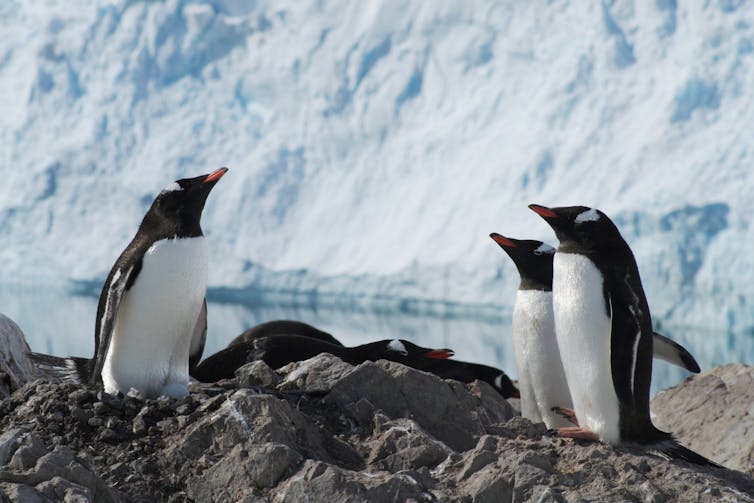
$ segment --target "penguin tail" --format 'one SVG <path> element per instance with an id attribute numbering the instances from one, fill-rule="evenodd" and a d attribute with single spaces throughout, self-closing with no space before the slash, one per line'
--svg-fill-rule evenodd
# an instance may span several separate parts
<path id="1" fill-rule="evenodd" d="M 88 369 L 89 359 L 77 357 L 60 357 L 39 353 L 30 352 L 28 356 L 38 370 L 44 375 L 61 382 L 73 383 L 80 384 L 88 381 Z"/>
<path id="2" fill-rule="evenodd" d="M 725 467 L 712 461 L 690 449 L 682 445 L 670 435 L 668 433 L 668 437 L 657 442 L 642 446 L 669 460 L 682 460 L 696 465 L 707 466 L 724 469 Z"/>

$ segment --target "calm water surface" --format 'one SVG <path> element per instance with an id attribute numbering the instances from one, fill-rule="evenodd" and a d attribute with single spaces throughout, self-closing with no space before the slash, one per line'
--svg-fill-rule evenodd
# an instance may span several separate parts
<path id="1" fill-rule="evenodd" d="M 247 328 L 262 322 L 277 319 L 294 319 L 309 323 L 334 335 L 346 345 L 355 345 L 381 339 L 404 338 L 426 347 L 449 347 L 456 351 L 456 359 L 493 365 L 506 371 L 513 378 L 517 378 L 512 347 L 510 319 L 489 320 L 458 317 L 450 318 L 411 315 L 399 312 L 387 314 L 364 311 L 347 311 L 266 305 L 254 306 L 214 302 L 210 297 L 206 356 L 224 347 L 229 341 Z M 73 295 L 62 288 L 40 287 L 12 287 L 0 285 L 0 312 L 14 320 L 23 329 L 32 350 L 57 355 L 91 356 L 93 352 L 93 338 L 97 299 L 89 296 Z M 754 363 L 754 335 L 667 326 L 662 326 L 661 332 L 684 345 L 695 356 L 703 370 L 728 362 Z M 653 374 L 652 393 L 676 385 L 689 373 L 663 362 L 655 362 Z"/>

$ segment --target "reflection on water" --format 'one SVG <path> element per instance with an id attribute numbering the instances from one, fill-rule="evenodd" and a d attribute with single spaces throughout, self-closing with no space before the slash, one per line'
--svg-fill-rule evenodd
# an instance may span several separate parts
<path id="1" fill-rule="evenodd" d="M 359 311 L 322 310 L 298 307 L 274 306 L 251 306 L 213 302 L 210 298 L 206 355 L 216 352 L 245 329 L 262 322 L 277 319 L 294 319 L 309 323 L 336 336 L 346 345 L 355 345 L 381 339 L 402 338 L 426 347 L 448 347 L 455 350 L 457 359 L 487 364 L 502 368 L 514 379 L 516 374 L 511 338 L 510 319 L 488 320 L 409 315 L 401 313 L 388 314 Z M 23 329 L 32 350 L 58 355 L 73 355 L 90 356 L 93 352 L 93 335 L 97 298 L 73 295 L 62 289 L 48 288 L 20 288 L 0 285 L 0 312 L 14 320 Z M 686 328 L 662 327 L 661 332 L 684 345 L 695 356 L 703 370 L 728 362 L 754 363 L 754 334 L 733 334 Z M 654 366 L 652 393 L 679 383 L 689 373 L 663 362 L 656 362 Z"/>

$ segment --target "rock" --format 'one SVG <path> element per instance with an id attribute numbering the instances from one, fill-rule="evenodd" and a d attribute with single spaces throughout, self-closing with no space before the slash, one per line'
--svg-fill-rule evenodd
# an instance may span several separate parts
<path id="1" fill-rule="evenodd" d="M 240 386 L 261 386 L 265 388 L 273 388 L 281 381 L 281 377 L 263 361 L 259 360 L 246 364 L 235 371 L 236 377 Z"/>
<path id="2" fill-rule="evenodd" d="M 443 461 L 453 452 L 449 447 L 433 438 L 412 420 L 402 419 L 391 421 L 384 416 L 380 419 L 376 418 L 377 425 L 374 431 L 374 439 L 370 443 L 370 453 L 367 459 L 367 463 L 370 467 L 389 471 L 393 473 L 403 470 L 417 469 L 423 467 L 434 467 Z"/>
<path id="3" fill-rule="evenodd" d="M 689 377 L 679 385 L 659 393 L 651 403 L 655 424 L 661 429 L 672 432 L 680 442 L 689 448 L 729 468 L 742 471 L 754 477 L 754 367 L 740 364 L 729 364 L 695 376 Z"/>
<path id="4" fill-rule="evenodd" d="M 40 493 L 54 501 L 77 502 L 91 502 L 93 499 L 91 492 L 85 487 L 70 482 L 57 475 L 49 480 L 39 484 L 35 487 Z"/>
<path id="5" fill-rule="evenodd" d="M 41 439 L 36 434 L 27 434 L 24 445 L 18 448 L 15 452 L 9 464 L 10 469 L 25 470 L 33 467 L 41 457 L 47 453 L 47 451 Z"/>
<path id="6" fill-rule="evenodd" d="M 343 409 L 347 410 L 360 400 L 365 399 L 392 418 L 411 417 L 429 433 L 455 450 L 466 450 L 475 444 L 475 437 L 484 433 L 482 424 L 478 417 L 458 396 L 450 385 L 436 376 L 395 363 L 382 360 L 378 362 L 365 362 L 336 382 L 326 400 L 330 401 Z"/>
<path id="7" fill-rule="evenodd" d="M 237 378 L 209 385 L 191 383 L 189 396 L 180 400 L 143 400 L 65 383 L 28 382 L 0 403 L 0 501 L 276 501 L 520 501 L 524 502 L 651 501 L 754 502 L 754 480 L 744 474 L 662 459 L 638 448 L 560 439 L 545 434 L 545 427 L 522 418 L 484 382 L 464 384 L 384 361 L 351 366 L 328 354 L 282 368 L 283 379 L 275 385 L 277 375 L 261 363 L 242 368 Z M 719 453 L 736 460 L 736 446 L 750 446 L 754 429 L 737 429 L 736 421 L 747 424 L 752 406 L 749 368 L 721 368 L 682 385 L 668 407 L 682 415 L 672 421 L 684 431 L 685 421 L 708 404 L 680 396 L 685 386 L 722 408 L 709 411 L 690 431 L 708 429 L 704 419 L 729 417 L 727 435 L 734 437 Z"/>
<path id="8" fill-rule="evenodd" d="M 417 481 L 407 474 L 392 475 L 349 471 L 320 462 L 307 461 L 304 467 L 299 473 L 292 477 L 276 491 L 274 500 L 280 502 L 323 501 L 436 501 L 435 497 L 421 486 Z"/>
<path id="9" fill-rule="evenodd" d="M 0 483 L 0 497 L 4 497 L 1 501 L 9 501 L 15 503 L 50 503 L 49 499 L 32 487 L 24 484 L 10 483 Z"/>
<path id="10" fill-rule="evenodd" d="M 0 398 L 6 397 L 24 384 L 33 380 L 36 374 L 35 368 L 27 356 L 30 351 L 29 347 L 20 328 L 9 318 L 0 313 Z"/>
<path id="11" fill-rule="evenodd" d="M 312 392 L 327 392 L 332 388 L 333 384 L 353 371 L 353 366 L 330 354 L 324 353 L 304 361 L 292 363 L 281 368 L 277 371 L 285 376 L 283 380 L 278 387 L 281 391 L 294 389 Z"/>
<path id="12" fill-rule="evenodd" d="M 295 467 L 303 460 L 301 455 L 286 445 L 273 443 L 267 443 L 260 446 L 252 446 L 249 451 L 241 445 L 237 445 L 218 462 L 207 470 L 204 475 L 191 484 L 188 494 L 191 498 L 197 501 L 238 501 L 247 496 L 254 496 L 255 489 L 274 487 L 286 473 L 294 471 Z"/>
<path id="13" fill-rule="evenodd" d="M 22 442 L 24 435 L 24 431 L 16 427 L 5 432 L 0 435 L 0 466 L 4 466 L 9 462 L 11 457 Z"/>

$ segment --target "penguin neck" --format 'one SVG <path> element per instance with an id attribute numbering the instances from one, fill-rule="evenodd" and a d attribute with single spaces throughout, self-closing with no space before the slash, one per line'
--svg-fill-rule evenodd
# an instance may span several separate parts
<path id="1" fill-rule="evenodd" d="M 145 216 L 140 225 L 137 234 L 147 235 L 151 237 L 156 241 L 162 239 L 166 239 L 175 237 L 184 238 L 199 237 L 203 235 L 200 223 L 198 219 L 185 219 L 161 218 L 149 211 Z"/>
<path id="2" fill-rule="evenodd" d="M 383 341 L 379 341 L 347 348 L 343 348 L 342 354 L 343 352 L 346 356 L 341 358 L 353 364 L 358 364 L 368 360 L 381 359 L 375 355 L 377 355 L 384 352 L 380 346 L 386 346 L 387 343 Z"/>
<path id="3" fill-rule="evenodd" d="M 531 290 L 547 292 L 552 292 L 552 274 L 549 279 L 550 279 L 549 283 L 545 283 L 541 281 L 531 278 L 524 276 L 521 277 L 521 280 L 519 285 L 518 290 Z"/>

